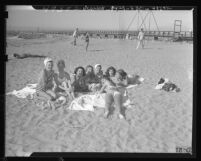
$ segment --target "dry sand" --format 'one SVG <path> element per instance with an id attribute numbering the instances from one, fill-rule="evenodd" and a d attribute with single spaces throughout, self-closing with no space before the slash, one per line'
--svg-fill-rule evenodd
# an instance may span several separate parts
<path id="1" fill-rule="evenodd" d="M 133 108 L 126 110 L 127 121 L 118 119 L 114 117 L 108 120 L 103 118 L 101 109 L 94 112 L 80 111 L 66 111 L 63 115 L 57 111 L 46 110 L 42 111 L 33 100 L 19 99 L 14 96 L 6 96 L 6 156 L 16 156 L 18 149 L 33 152 L 175 152 L 176 146 L 187 147 L 191 147 L 192 137 L 192 90 L 193 84 L 192 80 L 193 66 L 193 45 L 186 43 L 158 42 L 152 41 L 146 42 L 144 50 L 140 49 L 136 50 L 136 40 L 90 39 L 89 51 L 85 53 L 85 43 L 79 39 L 76 48 L 70 44 L 71 38 L 54 39 L 50 38 L 38 40 L 25 40 L 9 39 L 7 49 L 8 57 L 12 58 L 12 53 L 26 53 L 43 55 L 47 55 L 51 57 L 56 61 L 60 59 L 64 59 L 66 63 L 66 71 L 72 72 L 75 67 L 80 65 L 85 66 L 89 64 L 93 65 L 97 63 L 102 64 L 104 70 L 111 65 L 117 68 L 123 68 L 129 73 L 134 74 L 138 74 L 145 79 L 144 83 L 128 91 L 133 104 Z M 6 92 L 23 88 L 27 83 L 36 83 L 38 74 L 43 67 L 43 59 L 39 58 L 28 58 L 24 59 L 13 59 L 8 61 L 6 65 Z M 161 77 L 167 77 L 181 88 L 181 92 L 177 93 L 167 92 L 153 89 Z"/>

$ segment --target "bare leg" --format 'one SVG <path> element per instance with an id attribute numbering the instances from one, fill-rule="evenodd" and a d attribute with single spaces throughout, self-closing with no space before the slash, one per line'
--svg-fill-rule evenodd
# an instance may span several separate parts
<path id="1" fill-rule="evenodd" d="M 50 94 L 43 91 L 37 91 L 38 96 L 43 99 L 45 100 L 43 101 L 47 101 L 49 107 L 51 108 L 53 106 L 54 109 L 54 105 L 51 104 L 53 104 L 51 100 L 54 98 L 50 95 Z M 43 107 L 44 110 L 44 105 L 42 105 Z"/>
<path id="2" fill-rule="evenodd" d="M 120 119 L 125 118 L 125 111 L 122 105 L 123 103 L 122 104 L 123 98 L 120 92 L 116 92 L 114 95 L 114 100 L 115 104 L 117 107 L 119 111 L 119 115 Z"/>
<path id="3" fill-rule="evenodd" d="M 50 95 L 52 100 L 55 100 L 57 96 L 54 91 L 50 90 L 47 90 L 46 93 Z"/>
<path id="4" fill-rule="evenodd" d="M 46 93 L 47 93 L 51 96 L 51 100 L 48 101 L 49 106 L 53 109 L 51 110 L 55 110 L 55 106 L 53 102 L 51 101 L 54 101 L 57 97 L 57 95 L 51 90 L 47 90 Z"/>
<path id="5" fill-rule="evenodd" d="M 139 41 L 138 39 L 138 44 L 136 48 L 137 49 L 138 49 L 141 43 L 140 39 Z"/>
<path id="6" fill-rule="evenodd" d="M 105 98 L 105 111 L 104 116 L 108 118 L 108 116 L 111 114 L 109 113 L 110 111 L 111 106 L 114 101 L 113 96 L 111 93 L 106 93 Z"/>
<path id="7" fill-rule="evenodd" d="M 142 48 L 144 48 L 144 40 L 142 40 L 141 43 L 142 44 Z"/>
<path id="8" fill-rule="evenodd" d="M 88 49 L 89 41 L 88 43 L 87 41 L 86 48 L 86 52 Z"/>
<path id="9" fill-rule="evenodd" d="M 43 91 L 37 91 L 38 96 L 46 100 L 51 100 L 52 98 L 49 94 Z"/>

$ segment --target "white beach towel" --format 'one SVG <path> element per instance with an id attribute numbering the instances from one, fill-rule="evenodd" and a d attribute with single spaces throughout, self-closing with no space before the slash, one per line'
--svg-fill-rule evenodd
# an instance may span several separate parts
<path id="1" fill-rule="evenodd" d="M 73 100 L 68 108 L 68 109 L 73 110 L 81 110 L 94 111 L 94 106 L 100 108 L 105 108 L 105 93 L 101 93 L 103 94 L 96 94 L 90 95 L 92 94 L 83 95 Z M 29 95 L 31 99 L 36 91 L 35 87 L 36 89 L 37 84 L 28 84 L 27 86 L 22 89 L 17 91 L 18 90 L 11 91 L 13 92 L 8 92 L 7 95 L 14 95 L 19 98 L 27 98 Z M 128 108 L 132 106 L 130 106 L 131 101 L 129 99 L 126 91 L 123 96 L 123 105 Z M 126 88 L 128 89 L 132 88 L 138 85 L 131 85 Z"/>
<path id="2" fill-rule="evenodd" d="M 29 95 L 32 99 L 33 97 L 33 95 L 36 91 L 36 89 L 35 89 L 37 85 L 38 84 L 28 84 L 27 86 L 22 89 L 17 91 L 18 90 L 13 90 L 12 92 L 8 92 L 6 95 L 14 95 L 19 98 L 27 98 Z"/>
<path id="3" fill-rule="evenodd" d="M 68 109 L 73 110 L 83 110 L 92 111 L 92 112 L 94 111 L 94 107 L 103 108 L 105 108 L 105 93 L 101 94 L 87 95 L 83 95 L 79 97 L 74 100 L 73 100 Z M 129 98 L 128 99 L 127 95 L 124 95 L 123 98 L 123 105 L 128 108 L 132 107 L 130 106 L 131 102 Z"/>

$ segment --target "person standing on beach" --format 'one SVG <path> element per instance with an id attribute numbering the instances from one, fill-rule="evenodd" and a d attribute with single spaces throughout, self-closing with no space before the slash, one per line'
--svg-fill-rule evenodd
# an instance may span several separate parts
<path id="1" fill-rule="evenodd" d="M 74 42 L 73 40 L 73 45 L 76 46 L 76 40 L 78 37 L 78 29 L 77 27 L 73 34 Z"/>
<path id="2" fill-rule="evenodd" d="M 85 35 L 86 47 L 86 52 L 88 50 L 89 40 L 89 35 L 87 31 Z"/>
<path id="3" fill-rule="evenodd" d="M 144 32 L 142 27 L 141 30 L 138 35 L 137 40 L 138 38 L 138 44 L 136 48 L 137 50 L 141 44 L 142 48 L 144 48 Z"/>

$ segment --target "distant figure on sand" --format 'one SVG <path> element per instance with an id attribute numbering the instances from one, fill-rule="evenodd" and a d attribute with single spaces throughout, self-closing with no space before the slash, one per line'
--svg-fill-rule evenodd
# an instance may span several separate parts
<path id="1" fill-rule="evenodd" d="M 85 36 L 86 48 L 86 52 L 88 50 L 89 40 L 89 36 L 88 32 L 86 32 Z"/>
<path id="2" fill-rule="evenodd" d="M 73 34 L 74 42 L 73 40 L 73 45 L 76 46 L 76 40 L 78 37 L 78 29 L 77 27 Z"/>
<path id="3" fill-rule="evenodd" d="M 55 86 L 54 85 L 53 81 L 55 78 L 55 74 L 53 68 L 53 60 L 51 58 L 47 58 L 44 60 L 44 64 L 45 66 L 40 75 L 39 80 L 37 84 L 37 89 L 36 87 L 37 94 L 38 96 L 43 98 L 48 101 L 49 106 L 55 109 L 55 107 L 53 103 L 51 102 L 56 100 L 56 95 L 54 91 Z"/>
<path id="4" fill-rule="evenodd" d="M 47 56 L 38 55 L 26 53 L 21 54 L 15 53 L 14 52 L 13 57 L 14 57 L 18 59 L 22 59 L 31 57 L 34 58 L 35 57 L 44 58 Z"/>
<path id="5" fill-rule="evenodd" d="M 144 48 L 144 32 L 142 27 L 141 30 L 138 35 L 137 40 L 138 38 L 138 44 L 136 48 L 137 50 L 141 44 L 142 48 Z"/>

